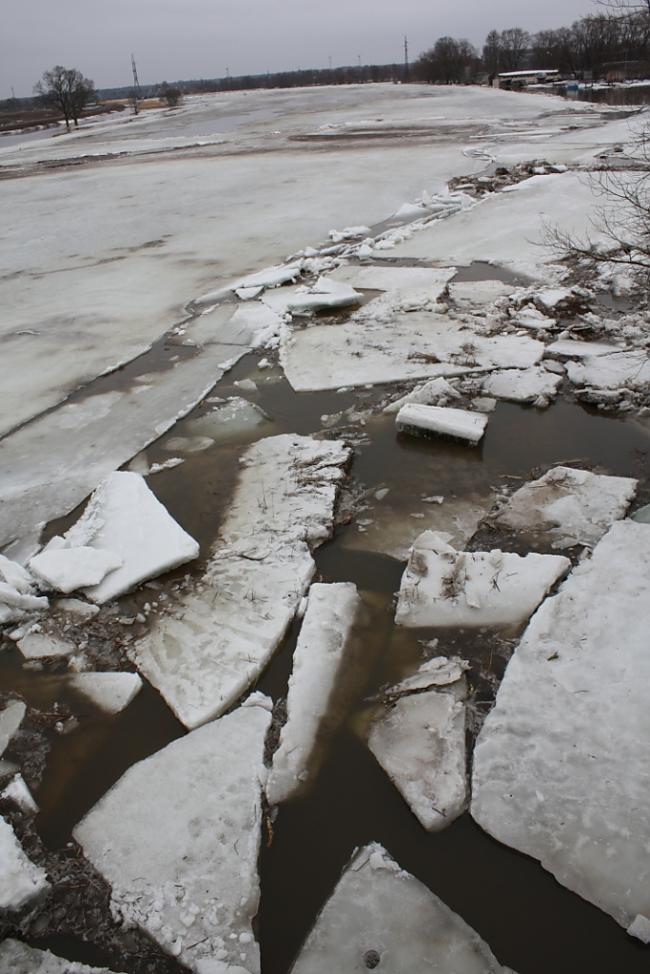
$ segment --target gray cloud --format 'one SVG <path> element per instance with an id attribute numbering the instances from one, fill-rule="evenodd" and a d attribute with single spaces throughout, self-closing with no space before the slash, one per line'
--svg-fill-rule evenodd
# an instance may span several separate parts
<path id="1" fill-rule="evenodd" d="M 228 67 L 232 75 L 327 65 L 331 55 L 333 65 L 355 64 L 359 54 L 364 63 L 384 63 L 401 59 L 402 36 L 407 33 L 413 58 L 443 34 L 466 37 L 480 47 L 488 29 L 521 26 L 532 31 L 562 25 L 596 9 L 590 0 L 547 0 L 541 5 L 502 0 L 486 3 L 476 0 L 439 0 L 435 3 L 412 0 L 390 3 L 378 0 L 245 0 L 65 0 L 36 0 L 11 5 L 4 13 L 0 55 L 0 97 L 9 96 L 12 85 L 18 95 L 27 95 L 44 70 L 56 63 L 78 67 L 100 87 L 130 83 L 130 51 L 135 51 L 142 83 L 185 78 L 223 76 Z"/>

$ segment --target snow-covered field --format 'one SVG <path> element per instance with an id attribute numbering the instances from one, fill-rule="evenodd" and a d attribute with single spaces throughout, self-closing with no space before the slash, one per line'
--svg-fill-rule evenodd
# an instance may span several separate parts
<path id="1" fill-rule="evenodd" d="M 0 773 L 1 899 L 13 938 L 0 945 L 0 962 L 27 971 L 91 970 L 54 954 L 124 974 L 281 974 L 324 971 L 403 971 L 640 974 L 650 939 L 647 710 L 648 526 L 631 518 L 650 498 L 650 311 L 638 281 L 611 261 L 593 275 L 544 242 L 548 228 L 599 239 L 591 173 L 611 158 L 632 172 L 639 161 L 630 140 L 645 118 L 541 94 L 386 84 L 189 97 L 178 108 L 87 120 L 77 132 L 0 146 Z M 540 917 L 552 918 L 551 935 L 540 937 Z"/>

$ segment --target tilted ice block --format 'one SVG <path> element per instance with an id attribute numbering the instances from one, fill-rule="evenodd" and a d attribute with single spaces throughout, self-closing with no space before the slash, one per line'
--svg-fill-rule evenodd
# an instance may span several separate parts
<path id="1" fill-rule="evenodd" d="M 446 407 L 429 406 L 415 403 L 409 403 L 401 408 L 396 418 L 396 424 L 399 430 L 407 430 L 411 429 L 434 433 L 465 440 L 474 445 L 478 443 L 484 435 L 488 422 L 488 416 L 481 413 L 475 413 L 465 410 Z"/>
<path id="2" fill-rule="evenodd" d="M 645 929 L 642 918 L 650 918 L 650 751 L 650 712 L 647 689 L 650 684 L 650 526 L 626 520 L 614 524 L 592 553 L 573 572 L 556 596 L 546 601 L 533 618 L 506 670 L 494 707 L 483 725 L 474 754 L 472 817 L 493 837 L 535 858 L 564 885 L 608 913 L 632 933 Z"/>

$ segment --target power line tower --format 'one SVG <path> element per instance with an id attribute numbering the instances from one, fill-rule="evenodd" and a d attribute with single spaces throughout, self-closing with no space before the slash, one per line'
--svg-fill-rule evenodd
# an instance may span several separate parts
<path id="1" fill-rule="evenodd" d="M 137 71 L 136 61 L 133 53 L 132 52 L 131 57 L 133 80 L 132 103 L 135 116 L 138 114 L 138 99 L 142 97 Z"/>
<path id="2" fill-rule="evenodd" d="M 404 37 L 404 81 L 408 83 L 409 77 L 409 65 L 408 44 L 408 40 L 406 34 Z"/>

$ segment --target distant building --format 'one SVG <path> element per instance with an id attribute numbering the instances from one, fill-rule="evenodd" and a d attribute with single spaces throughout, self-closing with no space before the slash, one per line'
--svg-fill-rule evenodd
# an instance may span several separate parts
<path id="1" fill-rule="evenodd" d="M 643 60 L 625 60 L 627 61 L 608 62 L 601 64 L 599 73 L 606 81 L 611 83 L 650 78 L 650 62 Z"/>
<path id="2" fill-rule="evenodd" d="M 560 71 L 556 69 L 527 69 L 523 70 L 504 72 L 499 73 L 493 80 L 493 86 L 506 89 L 518 89 L 526 87 L 531 84 L 543 83 L 560 79 Z"/>

